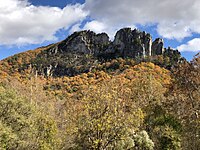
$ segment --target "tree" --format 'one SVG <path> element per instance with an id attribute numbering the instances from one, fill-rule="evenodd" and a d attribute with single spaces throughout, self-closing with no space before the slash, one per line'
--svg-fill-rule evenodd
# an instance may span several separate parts
<path id="1" fill-rule="evenodd" d="M 172 85 L 171 89 L 168 94 L 168 102 L 167 104 L 170 111 L 174 114 L 182 121 L 183 129 L 183 136 L 184 138 L 182 144 L 185 149 L 200 149 L 200 137 L 199 139 L 200 133 L 200 120 L 199 116 L 200 112 L 200 56 L 199 54 L 195 56 L 195 57 L 191 62 L 187 62 L 185 61 L 181 63 L 180 63 L 178 67 L 174 69 L 173 73 L 174 77 L 174 81 Z"/>
<path id="2" fill-rule="evenodd" d="M 140 108 L 136 108 L 134 104 L 128 99 L 122 99 L 120 91 L 122 87 L 118 87 L 117 84 L 113 84 L 116 82 L 111 80 L 111 81 L 103 84 L 94 86 L 90 86 L 89 90 L 85 93 L 84 97 L 81 102 L 82 110 L 77 119 L 75 136 L 74 141 L 77 145 L 73 149 L 95 149 L 99 150 L 108 149 L 126 149 L 135 147 L 137 133 L 140 131 L 139 127 L 142 122 L 144 115 Z M 153 147 L 153 144 L 150 144 L 150 147 Z M 146 149 L 152 149 L 148 148 L 149 144 Z"/>
<path id="3" fill-rule="evenodd" d="M 38 108 L 28 103 L 24 98 L 17 95 L 16 91 L 10 89 L 8 90 L 5 86 L 0 86 L 0 99 L 1 97 L 0 106 L 0 129 L 1 127 L 0 134 L 0 148 L 3 149 L 31 149 L 54 149 L 58 147 L 59 143 L 59 139 L 57 136 L 57 127 L 54 120 L 46 114 L 44 113 Z"/>
<path id="4" fill-rule="evenodd" d="M 128 130 L 135 130 L 136 126 L 134 117 L 137 117 L 131 112 L 127 113 L 125 109 L 125 102 L 119 99 L 117 93 L 113 89 L 113 87 L 109 85 L 101 86 L 94 88 L 86 94 L 83 100 L 83 114 L 79 115 L 79 119 L 77 141 L 79 146 L 83 148 L 90 149 L 103 149 L 115 147 L 116 143 L 124 139 L 128 136 Z M 107 86 L 109 86 L 109 90 Z M 133 110 L 128 110 L 131 111 Z"/>

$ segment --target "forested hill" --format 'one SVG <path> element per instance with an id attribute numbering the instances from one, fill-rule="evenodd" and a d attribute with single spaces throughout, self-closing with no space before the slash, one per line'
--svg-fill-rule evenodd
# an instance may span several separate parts
<path id="1" fill-rule="evenodd" d="M 91 31 L 82 31 L 74 33 L 61 42 L 44 47 L 18 54 L 3 60 L 0 63 L 0 149 L 17 150 L 29 149 L 48 150 L 108 150 L 112 149 L 121 150 L 181 150 L 200 150 L 200 75 L 200 54 L 197 54 L 191 62 L 187 62 L 180 54 L 177 50 L 163 47 L 164 41 L 159 38 L 152 41 L 151 34 L 128 28 L 124 28 L 117 32 L 113 41 L 110 41 L 107 33 L 97 34 Z"/>
<path id="2" fill-rule="evenodd" d="M 110 41 L 108 35 L 105 33 L 97 34 L 91 31 L 84 31 L 76 32 L 71 35 L 61 42 L 44 47 L 42 47 L 32 51 L 28 51 L 20 54 L 15 55 L 4 60 L 0 64 L 1 70 L 6 74 L 12 75 L 13 73 L 17 73 L 24 74 L 29 67 L 34 68 L 38 74 L 46 76 L 52 76 L 56 77 L 67 76 L 72 76 L 88 72 L 105 62 L 110 60 L 119 58 L 128 59 L 128 58 L 133 60 L 136 62 L 140 62 L 144 61 L 149 62 L 153 62 L 165 68 L 170 69 L 183 59 L 178 51 L 171 48 L 164 48 L 164 43 L 163 39 L 158 38 L 153 41 L 151 35 L 148 33 L 140 31 L 136 29 L 132 30 L 129 28 L 123 28 L 117 32 L 113 41 Z"/>

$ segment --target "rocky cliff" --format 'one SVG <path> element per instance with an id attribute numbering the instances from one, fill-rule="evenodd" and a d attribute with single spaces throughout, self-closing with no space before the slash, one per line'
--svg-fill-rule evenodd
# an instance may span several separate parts
<path id="1" fill-rule="evenodd" d="M 162 55 L 165 53 L 164 43 L 163 39 L 159 38 L 155 39 L 155 41 L 152 41 L 152 38 L 150 34 L 143 31 L 143 32 L 140 31 L 136 29 L 132 30 L 130 29 L 132 28 L 124 28 L 117 31 L 117 32 L 113 41 L 113 42 L 109 41 L 109 37 L 106 33 L 96 34 L 92 31 L 84 31 L 76 32 L 69 36 L 68 38 L 49 50 L 50 55 L 51 54 L 55 54 L 59 52 L 65 53 L 88 54 L 92 55 L 96 57 L 104 55 L 111 55 L 119 57 L 129 57 L 131 58 L 142 57 L 144 58 L 149 56 Z"/>
<path id="2" fill-rule="evenodd" d="M 58 43 L 52 45 L 37 55 L 31 62 L 32 66 L 36 68 L 40 74 L 44 74 L 47 76 L 62 76 L 66 75 L 71 76 L 78 74 L 80 72 L 88 72 L 94 65 L 106 60 L 109 59 L 118 58 L 116 57 L 139 59 L 148 59 L 152 57 L 160 55 L 164 57 L 169 57 L 173 62 L 177 62 L 181 56 L 179 52 L 170 48 L 164 48 L 164 43 L 163 39 L 158 38 L 153 41 L 151 35 L 148 33 L 137 30 L 138 29 L 131 30 L 131 28 L 124 28 L 117 31 L 113 41 L 109 41 L 109 36 L 105 33 L 97 34 L 92 31 L 82 31 L 74 33 L 64 40 Z"/>

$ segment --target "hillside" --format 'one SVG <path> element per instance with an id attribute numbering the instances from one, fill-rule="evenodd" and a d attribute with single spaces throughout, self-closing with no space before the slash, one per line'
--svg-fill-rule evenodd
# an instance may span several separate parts
<path id="1" fill-rule="evenodd" d="M 164 42 L 162 39 L 158 38 L 153 41 L 150 34 L 128 28 L 123 28 L 117 32 L 113 41 L 110 41 L 107 33 L 97 34 L 91 31 L 82 31 L 74 33 L 61 42 L 22 53 L 13 56 L 0 61 L 0 130 L 0 149 L 26 149 L 57 150 L 61 149 L 72 150 L 83 150 L 87 149 L 106 150 L 113 149 L 126 150 L 130 149 L 137 150 L 177 150 L 181 149 L 186 150 L 192 149 L 196 150 L 200 149 L 199 145 L 200 123 L 199 117 L 200 109 L 200 55 L 198 54 L 194 57 L 193 61 L 189 62 L 182 58 L 179 52 L 170 48 L 163 48 Z"/>
<path id="2" fill-rule="evenodd" d="M 138 62 L 144 61 L 153 62 L 165 68 L 169 69 L 181 60 L 181 56 L 178 50 L 174 50 L 170 48 L 164 48 L 164 41 L 158 37 L 155 41 L 152 41 L 151 35 L 143 31 L 144 32 L 134 29 L 133 31 L 129 28 L 123 28 L 117 32 L 113 41 L 110 41 L 108 35 L 105 33 L 97 34 L 91 31 L 84 31 L 76 32 L 71 35 L 64 40 L 58 43 L 50 45 L 46 47 L 42 47 L 32 51 L 28 51 L 8 58 L 0 62 L 1 74 L 5 74 L 12 75 L 16 73 L 25 74 L 26 70 L 30 67 L 35 69 L 38 75 L 59 77 L 64 76 L 72 76 L 77 75 L 81 73 L 86 73 L 90 71 L 108 60 L 119 58 L 129 58 L 134 60 Z"/>

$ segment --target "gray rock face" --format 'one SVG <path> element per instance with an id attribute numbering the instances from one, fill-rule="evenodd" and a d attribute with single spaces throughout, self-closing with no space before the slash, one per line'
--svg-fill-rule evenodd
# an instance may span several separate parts
<path id="1" fill-rule="evenodd" d="M 158 55 L 162 55 L 164 52 L 164 43 L 163 39 L 159 38 L 158 38 L 153 42 L 152 47 L 152 54 L 153 56 Z"/>
<path id="2" fill-rule="evenodd" d="M 68 52 L 84 54 L 93 54 L 98 53 L 104 49 L 104 46 L 109 45 L 110 42 L 109 39 L 108 35 L 105 33 L 97 34 L 91 31 L 82 31 L 80 32 L 76 32 L 74 33 L 65 40 L 60 44 L 58 49 L 59 49 L 63 52 Z"/>
<path id="3" fill-rule="evenodd" d="M 150 34 L 143 31 L 143 32 L 140 31 L 136 29 L 132 30 L 130 29 L 132 28 L 124 28 L 117 31 L 117 32 L 113 41 L 113 42 L 109 41 L 109 36 L 105 33 L 97 34 L 92 31 L 84 31 L 76 32 L 71 35 L 65 40 L 61 42 L 55 47 L 49 50 L 51 54 L 56 54 L 60 52 L 64 53 L 77 54 L 81 55 L 85 54 L 87 55 L 88 54 L 96 57 L 103 56 L 123 57 L 138 58 L 136 57 L 142 58 L 159 55 L 163 55 L 166 49 L 164 49 L 164 43 L 163 39 L 159 38 L 158 38 L 153 42 L 152 43 L 152 38 Z"/>
<path id="4" fill-rule="evenodd" d="M 152 40 L 151 35 L 145 32 L 141 32 L 138 30 L 137 29 L 131 30 L 131 28 L 125 28 L 120 30 L 116 33 L 115 38 L 113 42 L 114 48 L 119 52 L 121 56 L 126 57 L 143 57 L 150 56 L 151 54 L 151 50 Z"/>
<path id="5" fill-rule="evenodd" d="M 48 77 L 51 76 L 66 76 L 64 75 L 73 76 L 78 74 L 81 72 L 89 72 L 94 65 L 103 62 L 109 59 L 120 57 L 126 58 L 147 58 L 151 56 L 162 55 L 170 58 L 170 62 L 169 66 L 179 61 L 180 57 L 180 53 L 170 48 L 164 50 L 164 43 L 163 39 L 157 38 L 153 43 L 151 35 L 145 32 L 142 32 L 136 29 L 132 30 L 129 28 L 123 28 L 118 31 L 115 36 L 114 40 L 111 42 L 107 34 L 105 33 L 97 34 L 91 31 L 84 31 L 76 32 L 71 35 L 66 39 L 58 43 L 52 45 L 46 50 L 41 52 L 33 62 L 39 73 Z M 139 59 L 137 60 L 143 60 Z"/>

